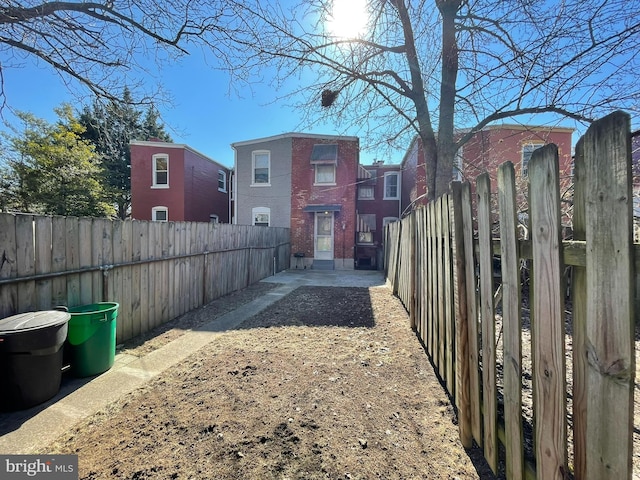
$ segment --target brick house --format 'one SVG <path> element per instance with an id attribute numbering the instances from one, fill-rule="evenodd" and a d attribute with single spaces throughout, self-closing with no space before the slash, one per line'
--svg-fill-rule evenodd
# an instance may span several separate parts
<path id="1" fill-rule="evenodd" d="M 567 188 L 571 183 L 572 155 L 572 128 L 518 125 L 496 125 L 486 127 L 471 138 L 458 152 L 452 174 L 452 179 L 461 180 L 470 180 L 475 187 L 475 179 L 480 173 L 488 172 L 492 182 L 492 191 L 496 190 L 498 165 L 510 160 L 514 165 L 517 181 L 526 181 L 528 164 L 534 150 L 551 142 L 558 146 L 561 183 Z M 402 208 L 409 210 L 426 203 L 426 173 L 424 167 L 424 150 L 417 136 L 412 142 L 401 164 L 404 178 L 402 185 Z M 464 130 L 457 133 L 462 136 Z"/>
<path id="2" fill-rule="evenodd" d="M 381 269 L 383 254 L 383 229 L 386 224 L 397 220 L 401 217 L 400 202 L 402 187 L 401 165 L 386 165 L 381 160 L 369 165 L 359 167 L 357 205 L 356 254 L 356 268 L 367 269 Z"/>
<path id="3" fill-rule="evenodd" d="M 171 221 L 184 221 L 229 223 L 230 215 L 230 186 L 231 170 L 186 145 L 153 140 L 149 141 L 139 141 L 135 140 L 130 142 L 131 162 L 131 174 L 132 218 L 142 220 Z"/>
<path id="4" fill-rule="evenodd" d="M 357 178 L 359 155 L 359 141 L 357 137 L 330 136 L 298 133 L 288 133 L 265 138 L 238 142 L 231 145 L 235 152 L 234 169 L 234 223 L 241 224 L 287 227 L 291 229 L 291 268 L 344 269 L 353 269 L 356 231 L 356 208 Z"/>

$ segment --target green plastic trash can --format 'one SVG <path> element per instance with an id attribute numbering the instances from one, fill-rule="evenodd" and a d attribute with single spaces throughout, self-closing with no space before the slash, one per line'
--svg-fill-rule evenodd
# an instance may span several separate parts
<path id="1" fill-rule="evenodd" d="M 104 302 L 70 308 L 67 312 L 71 315 L 68 325 L 67 345 L 64 350 L 67 352 L 72 374 L 78 377 L 84 377 L 96 375 L 107 371 L 114 364 L 116 339 L 116 321 L 119 303 Z"/>

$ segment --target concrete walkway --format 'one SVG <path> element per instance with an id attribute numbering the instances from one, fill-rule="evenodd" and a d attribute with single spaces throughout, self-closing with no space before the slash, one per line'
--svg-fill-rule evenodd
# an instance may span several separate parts
<path id="1" fill-rule="evenodd" d="M 64 379 L 59 393 L 52 399 L 31 409 L 0 414 L 0 454 L 29 454 L 43 448 L 83 419 L 96 413 L 108 404 L 129 393 L 214 340 L 219 335 L 238 326 L 245 320 L 255 315 L 300 286 L 374 287 L 386 285 L 382 272 L 372 271 L 322 271 L 305 269 L 282 272 L 261 281 L 282 284 L 265 295 L 230 312 L 199 328 L 189 332 L 143 357 L 138 357 L 121 353 L 116 354 L 114 365 L 110 370 L 100 375 L 83 379 Z"/>

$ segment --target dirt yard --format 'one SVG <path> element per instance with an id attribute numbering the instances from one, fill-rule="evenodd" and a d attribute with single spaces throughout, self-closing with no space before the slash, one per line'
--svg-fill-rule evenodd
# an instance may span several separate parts
<path id="1" fill-rule="evenodd" d="M 80 424 L 44 450 L 48 453 L 78 453 L 81 479 L 329 479 L 494 479 L 477 448 L 465 452 L 459 442 L 454 411 L 409 323 L 405 310 L 387 287 L 363 288 L 302 287 L 234 330 L 220 335 L 217 340 L 135 392 Z M 272 284 L 258 284 L 186 315 L 150 335 L 124 346 L 129 354 L 140 355 L 158 347 L 189 329 L 206 322 L 276 286 Z"/>

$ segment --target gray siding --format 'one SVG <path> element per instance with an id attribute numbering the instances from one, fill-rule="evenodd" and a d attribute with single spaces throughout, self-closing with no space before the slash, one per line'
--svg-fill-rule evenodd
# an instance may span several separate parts
<path id="1" fill-rule="evenodd" d="M 236 223 L 248 225 L 252 224 L 252 210 L 256 207 L 266 207 L 271 209 L 271 222 L 270 226 L 290 228 L 291 194 L 292 137 L 288 137 L 245 145 L 235 146 L 236 158 L 235 162 L 236 188 L 235 193 Z M 252 152 L 259 150 L 270 152 L 270 186 L 251 186 L 252 180 Z"/>

